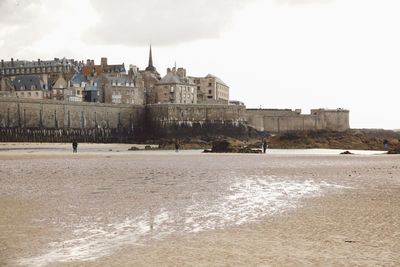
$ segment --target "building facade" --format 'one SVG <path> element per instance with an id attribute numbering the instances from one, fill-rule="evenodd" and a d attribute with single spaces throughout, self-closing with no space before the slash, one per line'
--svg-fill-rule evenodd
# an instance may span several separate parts
<path id="1" fill-rule="evenodd" d="M 15 60 L 11 57 L 11 61 L 4 61 L 2 58 L 0 65 L 0 73 L 4 76 L 32 75 L 47 74 L 60 73 L 64 73 L 72 71 L 74 67 L 74 60 L 69 60 L 65 58 L 61 59 L 56 58 L 53 60 L 42 61 L 41 59 L 36 60 L 38 61 Z"/>
<path id="2" fill-rule="evenodd" d="M 186 70 L 180 67 L 177 71 L 175 67 L 171 70 L 169 67 L 167 70 L 167 74 L 155 85 L 156 97 L 156 102 L 160 104 L 170 103 L 179 104 L 197 104 L 197 94 L 195 84 L 190 81 L 188 77 L 186 77 Z"/>
<path id="3" fill-rule="evenodd" d="M 36 75 L 20 75 L 12 81 L 13 91 L 13 96 L 18 98 L 39 99 L 50 99 L 51 94 L 41 77 Z"/>
<path id="4" fill-rule="evenodd" d="M 229 86 L 224 83 L 221 79 L 213 75 L 209 74 L 204 77 L 188 77 L 196 86 L 198 101 L 198 103 L 211 104 L 229 104 Z"/>

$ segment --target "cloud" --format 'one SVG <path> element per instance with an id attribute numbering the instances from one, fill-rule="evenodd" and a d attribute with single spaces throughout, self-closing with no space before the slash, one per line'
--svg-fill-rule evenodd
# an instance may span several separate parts
<path id="1" fill-rule="evenodd" d="M 135 45 L 145 45 L 152 43 L 159 45 L 168 45 L 203 39 L 217 38 L 230 24 L 236 11 L 238 11 L 247 4 L 257 0 L 165 0 L 161 1 L 157 0 L 117 0 L 113 1 L 105 0 L 91 0 L 94 8 L 100 15 L 100 19 L 99 23 L 88 31 L 85 37 L 85 41 L 93 43 L 102 44 Z"/>
<path id="2" fill-rule="evenodd" d="M 334 3 L 337 1 L 335 0 L 274 0 L 276 3 L 281 4 L 293 5 L 310 4 L 321 4 Z"/>
<path id="3" fill-rule="evenodd" d="M 61 49 L 64 47 L 69 46 L 74 39 L 79 39 L 81 32 L 87 28 L 87 24 L 93 17 L 93 10 L 89 4 L 89 0 L 0 0 L 0 40 L 3 40 L 0 52 L 0 58 L 17 58 L 28 59 L 34 57 L 39 57 Z M 75 14 L 84 10 L 88 12 L 82 20 L 76 19 Z"/>
<path id="4" fill-rule="evenodd" d="M 40 10 L 42 2 L 41 0 L 0 0 L 0 25 L 14 25 L 26 24 L 35 18 L 38 14 L 38 10 Z"/>

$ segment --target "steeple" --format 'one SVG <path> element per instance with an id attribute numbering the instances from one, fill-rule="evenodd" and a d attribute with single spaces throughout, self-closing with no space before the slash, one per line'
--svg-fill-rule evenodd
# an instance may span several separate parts
<path id="1" fill-rule="evenodd" d="M 149 71 L 156 72 L 156 69 L 153 65 L 152 54 L 151 44 L 150 46 L 149 60 L 148 67 L 144 70 Z"/>

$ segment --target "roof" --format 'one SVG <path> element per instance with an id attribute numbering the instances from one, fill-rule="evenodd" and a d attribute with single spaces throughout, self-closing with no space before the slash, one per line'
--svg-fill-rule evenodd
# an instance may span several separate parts
<path id="1" fill-rule="evenodd" d="M 87 83 L 88 81 L 85 75 L 79 73 L 75 73 L 71 78 L 71 82 L 74 83 L 80 83 L 85 82 Z"/>
<path id="2" fill-rule="evenodd" d="M 205 77 L 208 78 L 215 78 L 217 82 L 226 86 L 227 86 L 220 78 L 214 75 L 210 74 L 209 74 Z"/>
<path id="3" fill-rule="evenodd" d="M 13 68 L 18 67 L 41 67 L 54 66 L 58 66 L 73 65 L 74 60 L 71 59 L 69 60 L 64 57 L 60 60 L 61 59 L 49 60 L 45 60 L 37 61 L 18 60 L 8 61 L 4 61 L 4 67 L 8 68 L 13 67 Z M 1 69 L 1 64 L 0 67 Z"/>
<path id="4" fill-rule="evenodd" d="M 95 78 L 97 79 L 93 79 L 93 82 L 97 85 L 98 89 L 99 87 L 103 87 L 104 83 L 103 83 L 102 79 Z"/>
<path id="5" fill-rule="evenodd" d="M 103 68 L 103 73 L 125 73 L 126 71 L 124 64 L 123 62 L 123 64 L 113 65 L 108 65 L 104 67 Z"/>
<path id="6" fill-rule="evenodd" d="M 43 81 L 40 76 L 32 75 L 20 75 L 15 78 L 12 83 L 13 86 L 16 91 L 35 90 L 46 90 L 45 85 Z"/>
<path id="7" fill-rule="evenodd" d="M 183 78 L 177 74 L 172 71 L 170 71 L 157 83 L 160 84 L 192 84 L 188 78 L 186 77 Z"/>
<path id="8" fill-rule="evenodd" d="M 94 74 L 94 73 L 99 74 L 103 72 L 101 71 L 103 71 L 101 66 L 97 65 L 87 65 L 83 67 L 81 72 L 85 75 Z"/>
<path id="9" fill-rule="evenodd" d="M 124 84 L 129 83 L 133 83 L 134 87 L 135 85 L 135 81 L 128 77 L 113 77 L 107 76 L 107 78 L 111 84 L 114 82 L 118 84 L 119 83 Z"/>

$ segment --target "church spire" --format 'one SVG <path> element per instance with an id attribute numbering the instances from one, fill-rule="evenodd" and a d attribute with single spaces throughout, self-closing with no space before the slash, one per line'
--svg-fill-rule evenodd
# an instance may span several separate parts
<path id="1" fill-rule="evenodd" d="M 151 71 L 155 72 L 156 70 L 157 69 L 153 66 L 152 53 L 151 44 L 150 46 L 149 61 L 147 68 L 144 70 L 149 71 Z"/>

